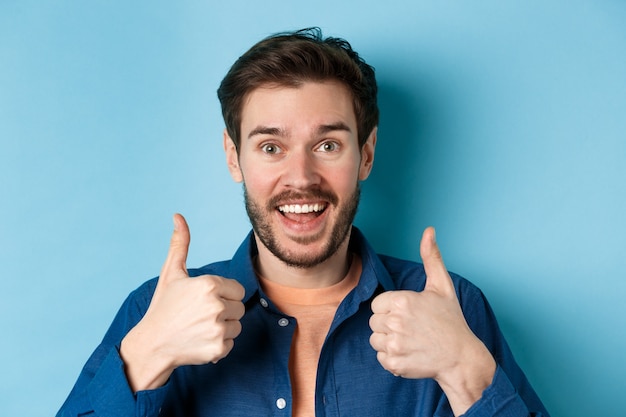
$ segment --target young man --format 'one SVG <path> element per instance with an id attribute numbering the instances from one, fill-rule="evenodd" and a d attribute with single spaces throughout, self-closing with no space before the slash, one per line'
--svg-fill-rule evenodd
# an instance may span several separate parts
<path id="1" fill-rule="evenodd" d="M 226 126 L 223 140 L 227 164 L 234 181 L 243 182 L 246 206 L 253 229 L 231 260 L 188 271 L 185 264 L 190 232 L 183 217 L 176 214 L 169 252 L 159 278 L 147 282 L 128 297 L 101 343 L 90 358 L 58 416 L 421 416 L 547 416 L 545 409 L 514 360 L 483 294 L 467 281 L 446 271 L 431 227 L 425 230 L 420 247 L 424 265 L 376 255 L 358 229 L 351 226 L 359 203 L 359 182 L 367 178 L 372 168 L 377 137 L 378 112 L 374 72 L 343 39 L 323 39 L 317 29 L 273 36 L 256 44 L 234 64 L 218 90 Z"/>

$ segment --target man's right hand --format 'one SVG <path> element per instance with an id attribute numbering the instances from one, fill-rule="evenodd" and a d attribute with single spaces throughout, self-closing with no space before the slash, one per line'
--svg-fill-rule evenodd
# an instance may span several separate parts
<path id="1" fill-rule="evenodd" d="M 122 340 L 120 354 L 125 364 L 126 376 L 134 392 L 161 387 L 166 382 L 173 370 L 182 365 L 195 365 L 216 362 L 226 356 L 233 347 L 235 338 L 241 333 L 240 319 L 244 316 L 245 309 L 242 300 L 246 291 L 237 281 L 212 275 L 206 275 L 190 278 L 186 268 L 186 261 L 190 239 L 189 228 L 184 218 L 177 213 L 174 217 L 174 229 L 167 258 L 163 266 L 152 300 L 146 313 L 142 319 Z"/>

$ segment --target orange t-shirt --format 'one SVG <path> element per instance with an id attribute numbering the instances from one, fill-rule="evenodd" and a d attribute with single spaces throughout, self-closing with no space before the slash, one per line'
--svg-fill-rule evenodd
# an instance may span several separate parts
<path id="1" fill-rule="evenodd" d="M 322 346 L 327 335 L 338 306 L 348 293 L 357 285 L 361 272 L 361 259 L 354 254 L 350 268 L 345 278 L 338 283 L 330 287 L 310 289 L 295 288 L 281 285 L 262 277 L 260 278 L 263 289 L 267 295 L 282 312 L 296 318 L 297 324 L 292 341 L 289 362 L 293 401 L 292 410 L 292 416 L 303 417 L 315 417 L 315 391 L 318 362 Z"/>

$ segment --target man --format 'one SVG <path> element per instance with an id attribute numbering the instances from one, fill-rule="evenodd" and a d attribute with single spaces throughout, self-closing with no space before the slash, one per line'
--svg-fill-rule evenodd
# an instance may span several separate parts
<path id="1" fill-rule="evenodd" d="M 453 416 L 544 416 L 548 414 L 516 363 L 481 292 L 469 282 L 446 271 L 436 243 L 434 229 L 425 229 L 420 246 L 424 265 L 376 255 L 358 229 L 351 226 L 359 203 L 359 182 L 367 178 L 372 168 L 377 138 L 378 112 L 374 72 L 343 39 L 323 39 L 318 29 L 272 36 L 256 44 L 234 64 L 218 90 L 226 126 L 223 142 L 228 168 L 234 180 L 243 183 L 246 205 L 253 229 L 232 259 L 187 271 L 186 258 L 190 236 L 184 217 L 175 214 L 170 249 L 159 278 L 147 282 L 128 297 L 103 340 L 88 361 L 59 416 L 135 416 Z"/>

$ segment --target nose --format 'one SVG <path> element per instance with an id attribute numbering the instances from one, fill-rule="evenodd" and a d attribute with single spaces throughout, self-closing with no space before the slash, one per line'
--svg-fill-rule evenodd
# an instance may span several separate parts
<path id="1" fill-rule="evenodd" d="M 319 174 L 319 168 L 316 163 L 314 155 L 310 152 L 304 149 L 300 150 L 292 150 L 286 161 L 283 174 L 283 182 L 286 187 L 297 189 L 306 189 L 320 184 L 321 178 Z"/>

